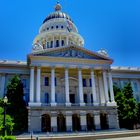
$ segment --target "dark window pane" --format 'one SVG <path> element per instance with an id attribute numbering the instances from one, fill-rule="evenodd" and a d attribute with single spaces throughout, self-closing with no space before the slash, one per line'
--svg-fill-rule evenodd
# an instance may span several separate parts
<path id="1" fill-rule="evenodd" d="M 64 46 L 64 40 L 61 41 L 62 46 Z"/>
<path id="2" fill-rule="evenodd" d="M 90 87 L 92 87 L 92 83 L 91 79 L 89 79 Z"/>
<path id="3" fill-rule="evenodd" d="M 56 40 L 56 47 L 59 47 L 59 40 Z"/>
<path id="4" fill-rule="evenodd" d="M 49 77 L 45 77 L 45 86 L 49 86 Z"/>
<path id="5" fill-rule="evenodd" d="M 87 94 L 84 94 L 84 102 L 87 103 Z"/>
<path id="6" fill-rule="evenodd" d="M 86 79 L 83 79 L 83 87 L 86 87 Z"/>

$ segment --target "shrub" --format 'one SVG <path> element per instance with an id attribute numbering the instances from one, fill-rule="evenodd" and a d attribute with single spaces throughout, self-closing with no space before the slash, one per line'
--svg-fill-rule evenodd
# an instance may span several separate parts
<path id="1" fill-rule="evenodd" d="M 16 137 L 14 136 L 3 136 L 5 137 L 1 137 L 0 136 L 1 140 L 16 140 Z"/>

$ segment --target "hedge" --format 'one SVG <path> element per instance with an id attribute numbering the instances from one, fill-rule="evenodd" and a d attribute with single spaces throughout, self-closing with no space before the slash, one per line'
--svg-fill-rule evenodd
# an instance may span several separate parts
<path id="1" fill-rule="evenodd" d="M 1 140 L 16 140 L 16 137 L 14 136 L 3 136 L 5 137 L 0 137 Z"/>

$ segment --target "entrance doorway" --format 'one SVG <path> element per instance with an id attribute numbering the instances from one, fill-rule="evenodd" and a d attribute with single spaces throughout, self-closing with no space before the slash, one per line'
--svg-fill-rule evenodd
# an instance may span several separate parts
<path id="1" fill-rule="evenodd" d="M 102 129 L 108 129 L 110 127 L 108 127 L 107 114 L 103 113 L 101 113 L 100 116 L 101 128 Z"/>
<path id="2" fill-rule="evenodd" d="M 57 119 L 58 132 L 65 132 L 66 130 L 66 122 L 65 118 L 63 114 L 58 114 Z"/>
<path id="3" fill-rule="evenodd" d="M 86 116 L 87 120 L 86 118 L 87 122 L 87 130 L 90 131 L 94 130 L 95 128 L 94 123 L 94 119 L 92 114 L 88 113 Z"/>
<path id="4" fill-rule="evenodd" d="M 73 131 L 80 131 L 80 118 L 78 114 L 73 114 L 72 117 L 72 121 Z"/>
<path id="5" fill-rule="evenodd" d="M 48 114 L 44 114 L 43 116 L 42 114 L 42 132 L 51 132 L 51 125 L 50 116 Z"/>

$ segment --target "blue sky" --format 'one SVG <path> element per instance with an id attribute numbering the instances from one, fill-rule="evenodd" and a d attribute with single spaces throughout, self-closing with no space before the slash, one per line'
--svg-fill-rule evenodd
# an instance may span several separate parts
<path id="1" fill-rule="evenodd" d="M 80 34 L 84 37 L 85 41 L 85 48 L 93 51 L 97 51 L 102 48 L 106 49 L 109 53 L 110 57 L 114 59 L 113 65 L 118 66 L 140 66 L 140 0 L 59 0 L 63 8 L 62 11 L 68 13 L 74 22 L 78 29 Z M 56 4 L 56 0 L 1 0 L 0 7 L 0 59 L 15 60 L 21 60 L 26 61 L 27 54 L 31 53 L 32 42 L 34 38 L 38 33 L 39 28 L 46 16 L 50 13 L 54 11 L 54 5 Z"/>

